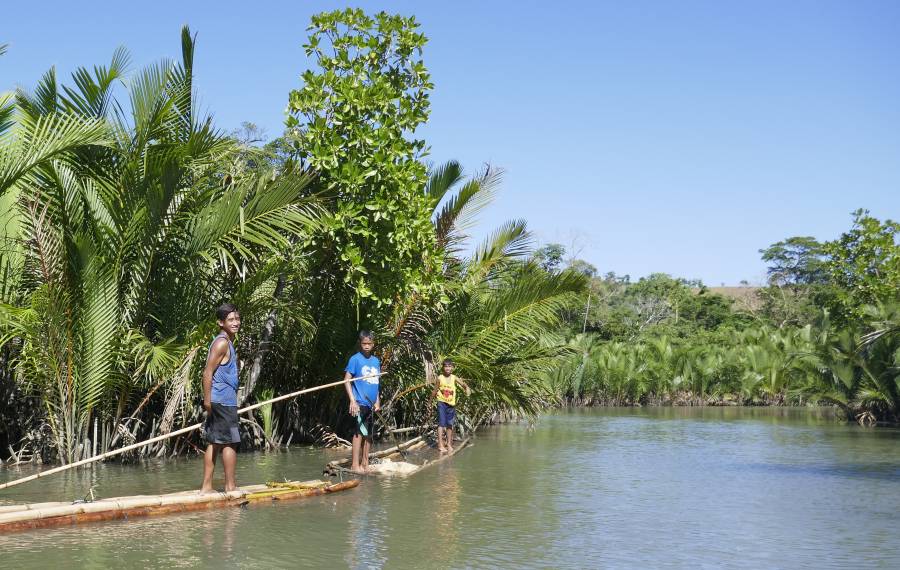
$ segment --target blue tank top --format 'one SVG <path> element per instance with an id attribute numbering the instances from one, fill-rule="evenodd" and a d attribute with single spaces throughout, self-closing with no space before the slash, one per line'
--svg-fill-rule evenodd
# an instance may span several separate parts
<path id="1" fill-rule="evenodd" d="M 228 340 L 229 352 L 229 360 L 227 364 L 219 364 L 213 375 L 211 395 L 211 402 L 229 406 L 237 406 L 238 372 L 236 360 L 236 352 L 232 343 L 224 333 L 220 333 L 213 341 L 210 345 L 210 350 L 212 345 L 218 338 L 223 337 Z"/>

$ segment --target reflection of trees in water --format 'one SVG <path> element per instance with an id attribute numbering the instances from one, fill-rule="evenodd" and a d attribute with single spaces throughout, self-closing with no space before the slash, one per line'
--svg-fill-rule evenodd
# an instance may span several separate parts
<path id="1" fill-rule="evenodd" d="M 348 529 L 348 540 L 349 546 L 344 558 L 349 568 L 383 568 L 386 563 L 383 544 L 386 529 L 383 508 L 373 507 L 369 496 L 356 503 L 355 508 L 349 518 Z"/>
<path id="2" fill-rule="evenodd" d="M 435 561 L 441 564 L 448 564 L 455 560 L 459 545 L 459 536 L 456 522 L 460 504 L 461 487 L 457 470 L 448 465 L 439 473 L 439 478 L 432 494 L 435 500 L 435 506 L 433 510 L 435 518 L 435 533 L 433 541 L 433 548 Z"/>

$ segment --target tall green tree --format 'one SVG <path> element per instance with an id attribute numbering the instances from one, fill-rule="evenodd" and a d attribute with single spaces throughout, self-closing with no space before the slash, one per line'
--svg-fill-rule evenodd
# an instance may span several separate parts
<path id="1" fill-rule="evenodd" d="M 825 251 L 828 255 L 827 268 L 832 280 L 838 288 L 838 297 L 835 309 L 840 316 L 848 319 L 865 320 L 865 306 L 897 301 L 900 297 L 900 224 L 891 220 L 880 221 L 865 210 L 857 210 L 854 214 L 853 227 L 838 238 L 825 244 Z"/>
<path id="2" fill-rule="evenodd" d="M 387 314 L 385 308 L 411 293 L 425 293 L 435 290 L 442 261 L 431 224 L 431 203 L 424 190 L 427 178 L 426 167 L 421 161 L 427 150 L 423 140 L 414 138 L 415 130 L 427 120 L 430 106 L 429 93 L 433 86 L 421 54 L 427 40 L 415 18 L 379 13 L 371 17 L 358 8 L 322 13 L 313 17 L 305 50 L 317 66 L 303 73 L 303 86 L 290 93 L 286 133 L 300 159 L 317 173 L 317 181 L 332 201 L 324 230 L 311 245 L 322 271 L 339 279 L 330 289 L 329 297 L 350 295 L 364 322 Z"/>

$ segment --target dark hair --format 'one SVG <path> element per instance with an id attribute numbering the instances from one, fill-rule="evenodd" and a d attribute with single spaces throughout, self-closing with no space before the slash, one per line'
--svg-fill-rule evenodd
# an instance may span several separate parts
<path id="1" fill-rule="evenodd" d="M 216 308 L 216 316 L 219 321 L 225 321 L 229 315 L 233 312 L 237 312 L 240 314 L 237 308 L 234 304 L 230 303 L 225 303 Z"/>
<path id="2" fill-rule="evenodd" d="M 446 364 L 454 365 L 454 362 L 449 358 L 445 358 L 442 363 L 442 365 L 448 365 Z"/>
<path id="3" fill-rule="evenodd" d="M 365 330 L 360 330 L 358 337 L 359 340 L 361 341 L 366 338 L 370 339 L 374 341 L 374 335 L 370 330 L 364 329 Z"/>

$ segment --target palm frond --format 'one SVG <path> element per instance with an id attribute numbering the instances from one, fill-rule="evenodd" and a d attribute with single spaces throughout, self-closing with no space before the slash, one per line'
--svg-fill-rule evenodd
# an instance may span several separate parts
<path id="1" fill-rule="evenodd" d="M 201 346 L 197 345 L 190 349 L 186 354 L 171 379 L 167 393 L 165 407 L 160 422 L 160 433 L 167 433 L 171 431 L 178 412 L 182 410 L 186 402 L 190 401 L 192 390 L 191 378 L 194 363 Z"/>
<path id="2" fill-rule="evenodd" d="M 56 114 L 59 110 L 59 90 L 55 67 L 51 67 L 40 79 L 32 95 L 20 89 L 16 93 L 17 105 L 24 115 L 33 120 L 45 115 Z"/>
<path id="3" fill-rule="evenodd" d="M 524 257 L 532 250 L 532 237 L 524 220 L 512 220 L 499 227 L 476 251 L 467 266 L 466 273 L 466 283 L 470 286 L 483 282 L 491 276 L 495 269 L 510 261 Z"/>
<path id="4" fill-rule="evenodd" d="M 84 357 L 79 370 L 77 398 L 79 407 L 84 411 L 89 411 L 97 405 L 111 385 L 114 360 L 116 355 L 117 342 L 121 334 L 119 305 L 117 301 L 117 283 L 115 273 L 98 258 L 94 257 L 86 268 L 84 291 L 84 301 L 79 320 L 79 330 L 82 337 L 82 348 L 80 352 Z"/>
<path id="5" fill-rule="evenodd" d="M 14 124 L 13 118 L 15 110 L 14 97 L 8 93 L 0 93 L 0 145 L 2 143 L 4 135 L 11 129 Z"/>
<path id="6" fill-rule="evenodd" d="M 109 67 L 101 66 L 95 66 L 92 73 L 86 68 L 80 67 L 73 72 L 74 87 L 63 86 L 62 104 L 68 111 L 76 113 L 86 117 L 103 118 L 108 114 L 109 106 L 112 102 L 112 88 L 115 83 L 122 80 L 128 68 L 130 57 L 125 47 L 119 47 L 113 54 Z"/>
<path id="7" fill-rule="evenodd" d="M 461 165 L 456 161 L 451 160 L 435 168 L 430 169 L 429 173 L 429 177 L 425 187 L 425 192 L 432 200 L 436 209 L 439 204 L 452 189 L 457 184 L 463 179 L 463 170 Z"/>
<path id="8" fill-rule="evenodd" d="M 34 169 L 53 159 L 65 160 L 71 152 L 85 146 L 106 145 L 109 141 L 105 122 L 95 119 L 83 119 L 72 115 L 52 114 L 40 116 L 32 120 L 24 120 L 21 124 L 21 128 L 15 130 L 15 139 L 9 144 L 0 146 L 0 195 L 6 191 Z"/>
<path id="9" fill-rule="evenodd" d="M 487 166 L 485 170 L 472 179 L 465 183 L 458 193 L 445 201 L 444 205 L 436 215 L 434 220 L 437 242 L 451 253 L 456 253 L 461 242 L 467 237 L 465 232 L 475 225 L 479 213 L 492 202 L 496 191 L 501 181 L 502 171 Z M 449 177 L 446 172 L 438 172 L 440 176 Z"/>
<path id="10" fill-rule="evenodd" d="M 273 181 L 267 176 L 258 177 L 240 186 L 230 186 L 221 197 L 204 208 L 197 216 L 191 230 L 191 238 L 188 255 L 199 255 L 211 261 L 218 261 L 239 271 L 244 261 L 255 261 L 259 250 L 272 252 L 289 243 L 289 236 L 300 236 L 308 234 L 316 225 L 320 215 L 317 205 L 304 198 L 304 190 L 309 182 L 309 176 L 295 174 L 279 177 Z"/>

